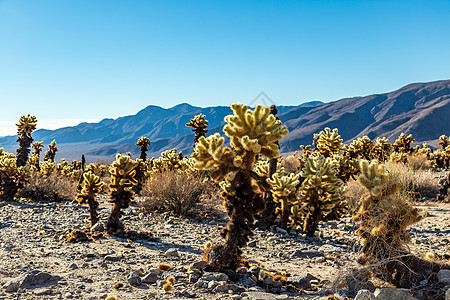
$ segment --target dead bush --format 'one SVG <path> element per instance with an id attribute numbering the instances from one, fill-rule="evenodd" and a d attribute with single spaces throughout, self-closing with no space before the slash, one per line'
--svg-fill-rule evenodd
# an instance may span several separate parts
<path id="1" fill-rule="evenodd" d="M 53 201 L 58 202 L 74 200 L 77 192 L 76 188 L 77 182 L 67 177 L 62 175 L 57 172 L 54 172 L 47 175 L 39 173 L 33 173 L 30 179 L 19 192 L 20 197 L 28 198 L 33 201 Z"/>
<path id="2" fill-rule="evenodd" d="M 189 174 L 184 172 L 171 171 L 167 170 L 159 173 L 152 174 L 148 180 L 144 183 L 143 188 L 140 194 L 144 199 L 142 203 L 143 208 L 150 211 L 156 211 L 171 212 L 177 215 L 187 216 L 196 215 L 216 214 L 219 206 L 219 192 L 212 182 L 202 175 Z"/>
<path id="3" fill-rule="evenodd" d="M 432 168 L 432 162 L 429 160 L 428 160 L 426 155 L 422 154 L 417 154 L 419 155 L 409 155 L 407 159 L 407 165 L 413 170 L 427 170 Z"/>
<path id="4" fill-rule="evenodd" d="M 365 196 L 367 192 L 365 188 L 356 180 L 350 179 L 347 184 L 348 188 L 348 190 L 346 194 L 346 199 L 349 211 L 349 213 L 353 213 L 352 214 L 356 213 L 359 208 L 361 201 Z"/>
<path id="5" fill-rule="evenodd" d="M 298 171 L 297 169 L 299 164 L 298 159 L 299 157 L 297 153 L 292 154 L 294 155 L 290 155 L 281 159 L 281 162 L 285 170 L 288 174 L 293 173 L 297 173 Z"/>

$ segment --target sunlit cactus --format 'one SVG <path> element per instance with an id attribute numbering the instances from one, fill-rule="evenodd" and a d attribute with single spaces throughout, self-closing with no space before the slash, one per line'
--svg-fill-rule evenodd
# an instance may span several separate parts
<path id="1" fill-rule="evenodd" d="M 48 146 L 49 150 L 44 153 L 44 161 L 55 161 L 55 157 L 56 153 L 59 149 L 56 146 L 56 142 L 54 139 Z"/>
<path id="2" fill-rule="evenodd" d="M 340 136 L 337 128 L 332 130 L 328 127 L 324 129 L 324 130 L 317 134 L 314 134 L 313 140 L 313 144 L 316 148 L 315 150 L 319 152 L 321 156 L 322 155 L 326 157 L 330 157 L 335 154 L 339 154 L 343 144 L 343 141 Z"/>
<path id="3" fill-rule="evenodd" d="M 133 194 L 132 190 L 133 186 L 137 184 L 135 177 L 137 162 L 133 161 L 129 156 L 125 155 L 117 154 L 116 159 L 110 166 L 110 171 L 111 177 L 109 187 L 111 194 L 111 202 L 114 203 L 111 213 L 106 225 L 107 231 L 111 233 L 124 229 L 123 225 L 120 220 L 121 214 L 121 209 L 127 208 L 130 202 L 133 198 Z"/>
<path id="4" fill-rule="evenodd" d="M 147 155 L 146 152 L 148 151 L 148 147 L 150 144 L 150 140 L 146 137 L 143 136 L 139 138 L 136 144 L 136 146 L 139 146 L 141 151 L 140 158 L 141 159 L 144 161 L 147 159 Z"/>
<path id="5" fill-rule="evenodd" d="M 103 189 L 104 183 L 100 181 L 99 177 L 92 173 L 88 172 L 83 174 L 84 181 L 83 182 L 83 187 L 80 193 L 76 197 L 80 205 L 86 204 L 89 205 L 90 223 L 93 227 L 99 220 L 98 216 L 97 211 L 99 204 L 95 199 L 100 191 Z"/>
<path id="6" fill-rule="evenodd" d="M 359 159 L 353 158 L 348 158 L 342 155 L 337 154 L 332 156 L 332 158 L 337 161 L 337 162 L 339 166 L 336 174 L 338 178 L 342 180 L 345 184 L 346 183 L 351 179 L 349 178 L 356 179 L 357 174 L 359 174 Z"/>
<path id="7" fill-rule="evenodd" d="M 393 150 L 394 152 L 399 153 L 411 153 L 412 151 L 411 147 L 411 143 L 415 141 L 415 140 L 410 133 L 407 137 L 404 133 L 401 133 L 397 140 L 392 144 Z"/>
<path id="8" fill-rule="evenodd" d="M 165 170 L 174 171 L 180 170 L 181 171 L 189 168 L 189 164 L 186 160 L 181 152 L 177 152 L 176 148 L 168 150 L 162 152 L 160 157 L 152 160 L 152 172 L 161 172 Z"/>
<path id="9" fill-rule="evenodd" d="M 449 140 L 447 136 L 446 135 L 442 135 L 439 137 L 439 141 L 440 139 L 439 146 L 440 144 L 443 150 L 444 148 L 444 151 L 446 147 L 449 146 Z"/>
<path id="10" fill-rule="evenodd" d="M 254 110 L 249 109 L 247 105 L 234 104 L 230 106 L 234 113 L 225 117 L 226 124 L 223 130 L 230 139 L 231 148 L 223 145 L 225 140 L 218 133 L 207 137 L 201 137 L 196 144 L 192 155 L 197 169 L 210 170 L 212 179 L 219 183 L 224 180 L 229 184 L 223 194 L 225 208 L 229 217 L 227 225 L 221 232 L 221 236 L 225 238 L 225 243 L 208 248 L 204 256 L 212 268 L 218 270 L 235 270 L 240 266 L 242 252 L 241 248 L 246 246 L 252 231 L 250 227 L 254 220 L 254 216 L 263 210 L 265 203 L 261 196 L 258 186 L 259 177 L 252 169 L 258 154 L 270 158 L 279 157 L 279 150 L 276 141 L 281 140 L 288 132 L 287 128 L 271 114 L 268 106 L 257 105 Z"/>
<path id="11" fill-rule="evenodd" d="M 375 158 L 380 162 L 384 162 L 389 159 L 390 154 L 392 147 L 391 143 L 390 145 L 387 138 L 382 137 L 384 138 L 377 138 L 375 141 L 374 148 L 373 146 L 374 158 Z"/>
<path id="12" fill-rule="evenodd" d="M 300 172 L 303 168 L 306 162 L 311 155 L 312 154 L 311 145 L 300 145 L 300 148 L 302 148 L 302 154 L 298 159 L 298 163 L 297 170 Z"/>
<path id="13" fill-rule="evenodd" d="M 352 159 L 358 158 L 367 159 L 371 159 L 372 155 L 372 152 L 374 145 L 370 138 L 366 136 L 361 137 L 355 140 L 349 145 L 344 145 L 344 154 L 347 158 Z"/>
<path id="14" fill-rule="evenodd" d="M 184 125 L 188 127 L 192 127 L 194 128 L 190 130 L 194 132 L 195 132 L 194 143 L 194 147 L 196 146 L 195 145 L 198 141 L 200 137 L 205 136 L 207 132 L 207 128 L 209 124 L 207 120 L 205 118 L 206 116 L 202 114 L 198 114 L 200 115 L 197 115 L 187 123 Z"/>
<path id="15" fill-rule="evenodd" d="M 423 215 L 407 201 L 404 195 L 397 195 L 399 186 L 398 177 L 386 172 L 384 166 L 375 161 L 361 160 L 361 174 L 358 179 L 362 186 L 366 188 L 368 192 L 367 196 L 363 199 L 358 212 L 352 219 L 360 224 L 357 234 L 361 238 L 362 255 L 357 262 L 364 265 L 371 265 L 375 274 L 381 274 L 383 279 L 397 286 L 410 288 L 439 270 L 440 266 L 438 264 L 423 260 L 410 254 L 406 244 L 410 241 L 410 236 L 406 230 L 411 225 L 421 220 Z"/>
<path id="16" fill-rule="evenodd" d="M 332 213 L 336 214 L 336 210 L 341 211 L 344 206 L 346 188 L 343 182 L 335 175 L 339 166 L 336 160 L 328 157 L 321 156 L 319 157 L 309 157 L 300 175 L 304 180 L 298 191 L 298 200 L 305 217 L 303 229 L 309 236 L 313 236 L 317 228 L 320 221 L 327 220 L 327 216 Z"/>
<path id="17" fill-rule="evenodd" d="M 288 176 L 281 176 L 276 172 L 272 177 L 267 179 L 267 182 L 270 184 L 273 197 L 273 200 L 281 206 L 276 209 L 276 213 L 281 214 L 281 228 L 287 228 L 287 225 L 291 208 L 293 205 L 297 204 L 296 192 L 296 188 L 299 183 L 299 174 L 291 174 Z"/>
<path id="18" fill-rule="evenodd" d="M 11 153 L 4 152 L 2 147 L 0 153 L 1 151 L 0 160 L 0 199 L 8 201 L 13 201 L 18 189 L 22 187 L 24 183 L 26 183 L 30 177 L 30 165 L 20 166 L 22 167 L 17 167 L 17 160 L 15 156 Z"/>
<path id="19" fill-rule="evenodd" d="M 36 129 L 37 121 L 36 117 L 29 114 L 28 115 L 24 115 L 20 117 L 18 125 L 16 123 L 17 129 L 17 136 L 18 134 L 17 142 L 19 142 L 19 147 L 17 150 L 17 160 L 16 162 L 18 167 L 25 166 L 26 162 L 27 162 L 30 151 L 30 146 L 34 139 L 31 137 L 31 133 Z"/>

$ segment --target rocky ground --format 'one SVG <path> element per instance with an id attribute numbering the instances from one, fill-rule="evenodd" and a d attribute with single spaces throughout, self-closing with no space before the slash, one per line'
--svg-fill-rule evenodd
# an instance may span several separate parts
<path id="1" fill-rule="evenodd" d="M 359 250 L 355 225 L 348 216 L 340 221 L 320 225 L 320 237 L 309 239 L 296 232 L 289 233 L 280 228 L 264 231 L 256 229 L 255 235 L 243 253 L 253 267 L 240 270 L 240 277 L 234 282 L 224 274 L 200 271 L 201 252 L 206 241 L 219 241 L 218 227 L 225 225 L 226 218 L 209 219 L 201 218 L 190 219 L 175 217 L 165 214 L 143 214 L 137 202 L 125 210 L 123 221 L 127 229 L 152 232 L 156 238 L 149 240 L 132 240 L 106 235 L 95 241 L 72 243 L 64 241 L 70 231 L 89 225 L 88 208 L 71 203 L 1 202 L 0 210 L 0 299 L 102 299 L 114 294 L 120 299 L 323 299 L 330 294 L 346 295 L 348 287 L 339 285 L 351 268 L 357 267 L 355 261 Z M 411 250 L 421 256 L 425 255 L 448 262 L 450 258 L 450 204 L 429 201 L 416 203 L 418 207 L 428 211 L 428 217 L 409 230 L 412 236 Z M 261 269 L 284 275 L 289 275 L 287 287 L 269 276 L 260 279 Z M 100 218 L 105 222 L 110 210 L 106 195 L 101 195 Z M 172 291 L 167 293 L 161 288 L 169 274 L 175 277 Z M 167 263 L 172 267 L 165 272 L 160 272 L 159 263 Z M 442 294 L 450 287 L 442 287 Z M 258 278 L 264 284 L 257 285 Z M 382 283 L 373 281 L 377 286 Z"/>

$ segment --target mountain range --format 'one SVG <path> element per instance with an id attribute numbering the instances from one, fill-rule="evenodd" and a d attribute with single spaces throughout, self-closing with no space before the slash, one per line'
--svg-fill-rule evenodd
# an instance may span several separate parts
<path id="1" fill-rule="evenodd" d="M 316 101 L 304 103 L 297 106 L 277 106 L 279 119 L 288 127 L 290 132 L 280 143 L 281 151 L 286 153 L 298 150 L 300 145 L 312 143 L 313 135 L 326 127 L 337 128 L 345 142 L 350 142 L 354 139 L 366 135 L 373 139 L 377 137 L 387 137 L 392 143 L 400 133 L 412 134 L 417 142 L 435 141 L 443 134 L 449 134 L 450 124 L 450 80 L 425 83 L 414 83 L 392 92 L 361 97 L 347 98 L 327 103 Z M 140 152 L 135 143 L 139 137 L 144 136 L 150 138 L 149 156 L 158 156 L 162 151 L 175 148 L 188 155 L 192 152 L 194 134 L 184 125 L 197 114 L 205 114 L 209 124 L 207 135 L 222 131 L 225 116 L 232 112 L 228 106 L 197 107 L 184 103 L 167 109 L 158 106 L 150 105 L 133 115 L 112 119 L 104 119 L 97 123 L 82 123 L 76 126 L 50 130 L 41 129 L 32 133 L 35 141 L 43 141 L 45 145 L 55 139 L 60 150 L 56 158 L 79 159 L 84 153 L 88 161 L 104 160 L 109 161 L 113 160 L 114 154 L 130 151 L 134 156 Z M 14 153 L 17 146 L 16 136 L 0 137 L 0 146 Z"/>

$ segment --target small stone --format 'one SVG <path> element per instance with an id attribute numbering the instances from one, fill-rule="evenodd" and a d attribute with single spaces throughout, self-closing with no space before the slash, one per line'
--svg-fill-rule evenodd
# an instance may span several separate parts
<path id="1" fill-rule="evenodd" d="M 388 287 L 386 288 L 377 289 L 374 293 L 375 296 L 377 300 L 390 300 L 394 299 L 399 300 L 414 300 L 415 298 L 409 295 L 406 291 L 392 287 Z"/>
<path id="2" fill-rule="evenodd" d="M 68 292 L 64 294 L 65 299 L 66 298 L 69 298 L 70 299 L 74 297 L 72 293 Z"/>
<path id="3" fill-rule="evenodd" d="M 161 269 L 157 268 L 150 268 L 149 271 L 150 273 L 154 273 L 158 275 L 158 276 L 162 274 L 163 272 L 162 273 Z"/>
<path id="4" fill-rule="evenodd" d="M 267 286 L 271 286 L 274 282 L 272 278 L 268 277 L 263 280 L 263 285 Z"/>
<path id="5" fill-rule="evenodd" d="M 48 295 L 52 294 L 52 290 L 49 288 L 38 288 L 33 291 L 34 294 L 38 296 L 44 295 Z"/>
<path id="6" fill-rule="evenodd" d="M 152 273 L 149 273 L 142 278 L 142 282 L 144 283 L 151 284 L 156 283 L 157 279 L 158 279 L 158 275 L 156 273 L 150 272 Z"/>
<path id="7" fill-rule="evenodd" d="M 279 294 L 281 295 L 276 295 L 276 298 L 274 299 L 279 300 L 290 300 L 291 298 L 289 295 L 285 294 Z"/>
<path id="8" fill-rule="evenodd" d="M 175 248 L 171 248 L 169 249 L 164 253 L 169 256 L 174 256 L 178 257 L 179 255 L 179 253 L 177 249 Z"/>
<path id="9" fill-rule="evenodd" d="M 310 281 L 314 279 L 316 280 L 319 278 L 317 278 L 312 275 L 308 273 L 306 276 L 293 276 L 288 278 L 287 283 L 290 284 L 291 284 L 298 288 L 307 288 L 311 286 Z"/>
<path id="10" fill-rule="evenodd" d="M 214 280 L 212 280 L 208 282 L 208 289 L 212 290 L 213 289 L 219 285 L 219 282 Z"/>
<path id="11" fill-rule="evenodd" d="M 143 276 L 144 274 L 144 270 L 141 268 L 138 269 L 133 271 L 133 275 L 134 274 L 138 276 Z"/>
<path id="12" fill-rule="evenodd" d="M 122 253 L 117 253 L 119 254 L 114 254 L 106 255 L 104 258 L 105 260 L 110 261 L 119 261 L 123 259 L 124 257 Z"/>
<path id="13" fill-rule="evenodd" d="M 141 278 L 137 275 L 132 273 L 133 274 L 128 275 L 126 279 L 127 279 L 128 283 L 133 286 L 138 286 L 142 284 Z"/>
<path id="14" fill-rule="evenodd" d="M 47 272 L 43 272 L 36 270 L 32 271 L 21 275 L 12 279 L 3 285 L 6 292 L 14 292 L 21 288 L 28 288 L 46 283 L 55 280 L 62 279 L 58 276 L 53 276 Z"/>
<path id="15" fill-rule="evenodd" d="M 446 269 L 442 269 L 437 273 L 437 277 L 439 281 L 439 282 L 443 283 L 447 285 L 450 285 L 450 270 Z"/>
<path id="16" fill-rule="evenodd" d="M 209 266 L 209 264 L 205 261 L 197 261 L 199 262 L 192 263 L 189 267 L 189 269 L 195 269 L 202 270 Z"/>
<path id="17" fill-rule="evenodd" d="M 74 263 L 73 263 L 69 265 L 69 268 L 72 269 L 78 269 L 78 266 Z"/>
<path id="18" fill-rule="evenodd" d="M 265 292 L 253 291 L 246 291 L 248 292 L 243 292 L 241 295 L 241 297 L 246 297 L 250 300 L 273 300 L 275 295 L 270 293 Z"/>
<path id="19" fill-rule="evenodd" d="M 91 231 L 96 232 L 101 232 L 105 231 L 103 224 L 100 222 L 96 223 L 93 227 L 92 225 Z"/>
<path id="20" fill-rule="evenodd" d="M 279 227 L 276 227 L 276 232 L 281 234 L 286 235 L 288 234 L 287 230 L 284 229 Z"/>
<path id="21" fill-rule="evenodd" d="M 360 290 L 359 290 L 354 300 L 376 300 L 375 296 L 371 291 L 362 289 Z"/>
<path id="22" fill-rule="evenodd" d="M 227 275 L 223 273 L 215 272 L 205 272 L 201 278 L 204 281 L 213 281 L 211 280 L 220 281 L 228 281 L 229 279 Z"/>
<path id="23" fill-rule="evenodd" d="M 212 291 L 215 293 L 229 293 L 230 291 L 235 294 L 239 294 L 245 291 L 245 289 L 236 284 L 229 284 L 222 282 Z"/>

